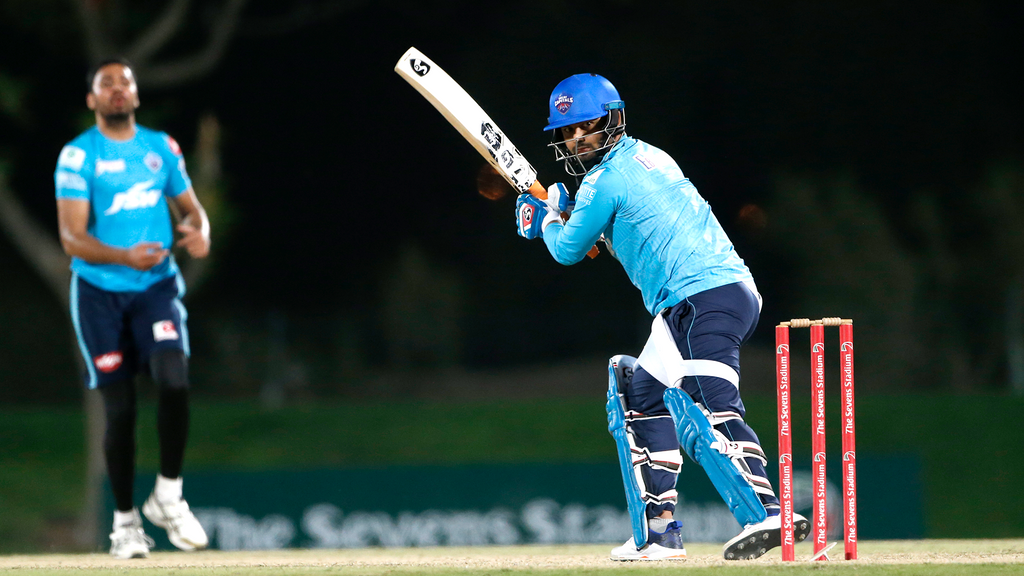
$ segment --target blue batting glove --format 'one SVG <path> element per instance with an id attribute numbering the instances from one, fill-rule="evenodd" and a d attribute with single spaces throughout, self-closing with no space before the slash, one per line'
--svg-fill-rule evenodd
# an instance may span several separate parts
<path id="1" fill-rule="evenodd" d="M 547 188 L 548 197 L 547 202 L 550 208 L 558 213 L 567 212 L 569 203 L 567 190 L 564 184 L 560 183 L 555 183 Z"/>
<path id="2" fill-rule="evenodd" d="M 561 213 L 566 212 L 569 203 L 567 191 L 563 183 L 555 183 L 547 188 L 548 196 L 547 200 L 541 200 L 531 194 L 521 194 L 517 200 L 517 230 L 520 235 L 528 239 L 542 237 L 544 228 L 554 222 L 562 223 Z"/>
<path id="3" fill-rule="evenodd" d="M 550 208 L 546 202 L 530 194 L 522 194 L 518 197 L 516 206 L 517 226 L 518 234 L 524 238 L 531 239 L 542 237 L 544 223 L 548 216 Z"/>

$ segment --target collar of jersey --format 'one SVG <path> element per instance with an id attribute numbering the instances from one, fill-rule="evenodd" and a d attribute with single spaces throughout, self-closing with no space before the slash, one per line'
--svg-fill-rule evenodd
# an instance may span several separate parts
<path id="1" fill-rule="evenodd" d="M 606 163 L 621 150 L 631 145 L 636 142 L 636 140 L 624 134 L 615 145 L 613 145 L 603 157 L 601 161 L 587 172 L 589 174 L 602 166 Z"/>

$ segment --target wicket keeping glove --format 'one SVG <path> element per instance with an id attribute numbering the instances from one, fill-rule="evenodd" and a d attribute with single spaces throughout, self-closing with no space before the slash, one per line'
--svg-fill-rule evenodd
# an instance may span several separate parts
<path id="1" fill-rule="evenodd" d="M 544 229 L 553 222 L 562 222 L 561 213 L 566 210 L 568 203 L 568 194 L 564 184 L 556 183 L 548 187 L 548 200 L 542 200 L 530 194 L 521 194 L 517 200 L 516 210 L 517 218 L 517 230 L 520 235 L 528 239 L 542 237 Z"/>

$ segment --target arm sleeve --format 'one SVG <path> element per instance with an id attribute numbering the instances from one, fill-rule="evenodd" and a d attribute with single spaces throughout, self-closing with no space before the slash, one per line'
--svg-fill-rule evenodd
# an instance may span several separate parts
<path id="1" fill-rule="evenodd" d="M 169 167 L 169 175 L 164 194 L 173 198 L 180 195 L 192 187 L 192 182 L 187 172 L 184 158 L 179 145 L 173 138 L 166 134 L 161 134 L 162 139 L 165 147 L 161 152 L 165 161 Z"/>
<path id="2" fill-rule="evenodd" d="M 604 169 L 585 179 L 576 195 L 576 204 L 571 216 L 564 226 L 557 223 L 549 225 L 544 232 L 543 239 L 551 254 L 557 262 L 566 266 L 580 262 L 605 230 L 611 221 L 625 191 L 625 182 L 617 172 Z"/>
<path id="3" fill-rule="evenodd" d="M 90 200 L 91 192 L 89 184 L 91 180 L 93 168 L 93 159 L 87 157 L 86 151 L 77 146 L 67 145 L 61 151 L 54 174 L 55 188 L 55 195 L 57 199 L 73 199 Z"/>

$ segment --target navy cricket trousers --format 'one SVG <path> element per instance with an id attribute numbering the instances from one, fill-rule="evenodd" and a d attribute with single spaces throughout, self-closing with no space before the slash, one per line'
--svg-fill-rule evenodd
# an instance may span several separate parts
<path id="1" fill-rule="evenodd" d="M 697 294 L 662 312 L 679 351 L 684 359 L 704 359 L 722 362 L 740 372 L 740 347 L 751 337 L 759 319 L 759 302 L 756 295 L 742 282 L 711 289 Z M 626 390 L 626 409 L 648 416 L 631 424 L 637 446 L 655 452 L 680 448 L 671 418 L 650 418 L 669 414 L 663 400 L 666 387 L 641 367 L 637 368 Z M 745 409 L 737 386 L 721 378 L 701 376 L 684 377 L 682 388 L 695 401 L 714 413 L 735 413 L 739 417 L 714 426 L 730 440 L 760 443 L 754 431 L 743 421 Z M 647 485 L 646 492 L 654 495 L 663 494 L 675 488 L 677 474 L 665 470 L 645 467 L 642 474 Z M 672 501 L 648 502 L 647 511 L 648 517 L 656 517 L 664 511 L 674 511 L 675 505 Z M 764 465 L 757 459 L 747 457 L 746 462 L 752 475 L 761 477 L 768 484 Z M 778 507 L 776 496 L 762 493 L 761 498 L 768 509 Z"/>

